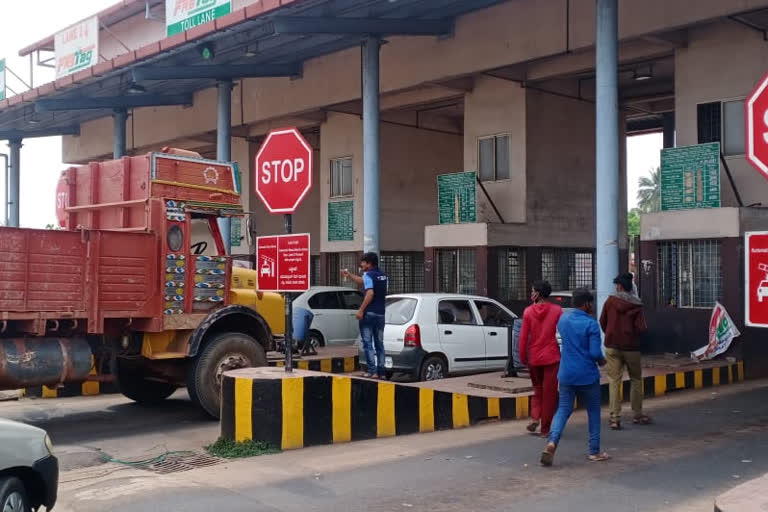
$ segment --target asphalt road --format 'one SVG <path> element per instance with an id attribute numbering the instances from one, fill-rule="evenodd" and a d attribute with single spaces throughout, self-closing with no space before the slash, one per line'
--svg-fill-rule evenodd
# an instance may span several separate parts
<path id="1" fill-rule="evenodd" d="M 165 476 L 107 463 L 64 472 L 57 512 L 78 511 L 250 511 L 558 511 L 711 511 L 714 497 L 731 487 L 768 471 L 768 382 L 752 382 L 708 390 L 685 392 L 646 402 L 657 423 L 648 427 L 629 426 L 622 432 L 603 431 L 603 445 L 614 457 L 605 463 L 587 463 L 585 415 L 576 412 L 564 436 L 553 468 L 540 468 L 537 460 L 544 441 L 523 433 L 525 422 L 490 424 L 469 429 L 314 448 L 238 461 Z M 75 417 L 62 415 L 36 421 L 69 441 L 65 447 L 105 445 L 119 453 L 150 453 L 166 430 L 166 442 L 175 447 L 201 446 L 206 436 L 216 436 L 216 425 L 202 419 L 182 398 L 164 410 L 145 411 L 124 403 L 103 411 L 79 411 Z M 149 435 L 140 435 L 142 424 L 148 427 Z M 110 432 L 109 421 L 118 432 Z"/>

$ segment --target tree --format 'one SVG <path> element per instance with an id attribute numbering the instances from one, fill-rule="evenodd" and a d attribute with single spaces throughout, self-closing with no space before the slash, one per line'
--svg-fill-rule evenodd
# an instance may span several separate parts
<path id="1" fill-rule="evenodd" d="M 627 220 L 628 224 L 628 235 L 631 237 L 638 236 L 640 233 L 640 215 L 641 211 L 637 208 L 633 208 L 628 212 L 628 216 Z"/>
<path id="2" fill-rule="evenodd" d="M 661 210 L 661 192 L 660 169 L 658 168 L 650 170 L 650 176 L 643 176 L 638 179 L 638 189 L 637 196 L 639 209 L 644 213 L 655 212 Z"/>

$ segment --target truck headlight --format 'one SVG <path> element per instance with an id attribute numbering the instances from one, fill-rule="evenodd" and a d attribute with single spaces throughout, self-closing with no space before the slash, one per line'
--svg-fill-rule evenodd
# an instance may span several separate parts
<path id="1" fill-rule="evenodd" d="M 53 455 L 53 444 L 51 438 L 46 434 L 44 438 L 45 445 L 50 454 Z"/>

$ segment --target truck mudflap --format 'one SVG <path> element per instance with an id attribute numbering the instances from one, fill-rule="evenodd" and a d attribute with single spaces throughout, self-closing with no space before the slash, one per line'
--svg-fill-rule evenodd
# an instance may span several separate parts
<path id="1" fill-rule="evenodd" d="M 86 381 L 92 366 L 92 353 L 89 343 L 83 338 L 0 338 L 0 389 L 14 389 L 44 385 L 53 386 L 66 382 Z"/>

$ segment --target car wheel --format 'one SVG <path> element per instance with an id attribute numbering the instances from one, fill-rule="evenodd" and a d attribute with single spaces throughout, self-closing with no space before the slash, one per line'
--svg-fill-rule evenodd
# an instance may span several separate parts
<path id="1" fill-rule="evenodd" d="M 5 477 L 0 480 L 0 512 L 29 512 L 30 510 L 25 488 L 21 480 L 15 477 Z"/>
<path id="2" fill-rule="evenodd" d="M 321 347 L 325 347 L 325 342 L 323 337 L 321 333 L 317 331 L 310 331 L 308 334 L 308 341 L 312 349 L 316 350 Z"/>
<path id="3" fill-rule="evenodd" d="M 444 358 L 440 356 L 430 356 L 423 362 L 420 373 L 420 381 L 429 381 L 442 379 L 447 376 L 447 364 Z"/>
<path id="4" fill-rule="evenodd" d="M 220 415 L 220 395 L 223 372 L 241 368 L 267 366 L 267 360 L 263 346 L 252 337 L 242 333 L 226 332 L 219 335 L 208 341 L 203 349 L 188 367 L 187 382 L 188 393 L 193 402 L 199 405 L 212 417 L 218 419 Z"/>

